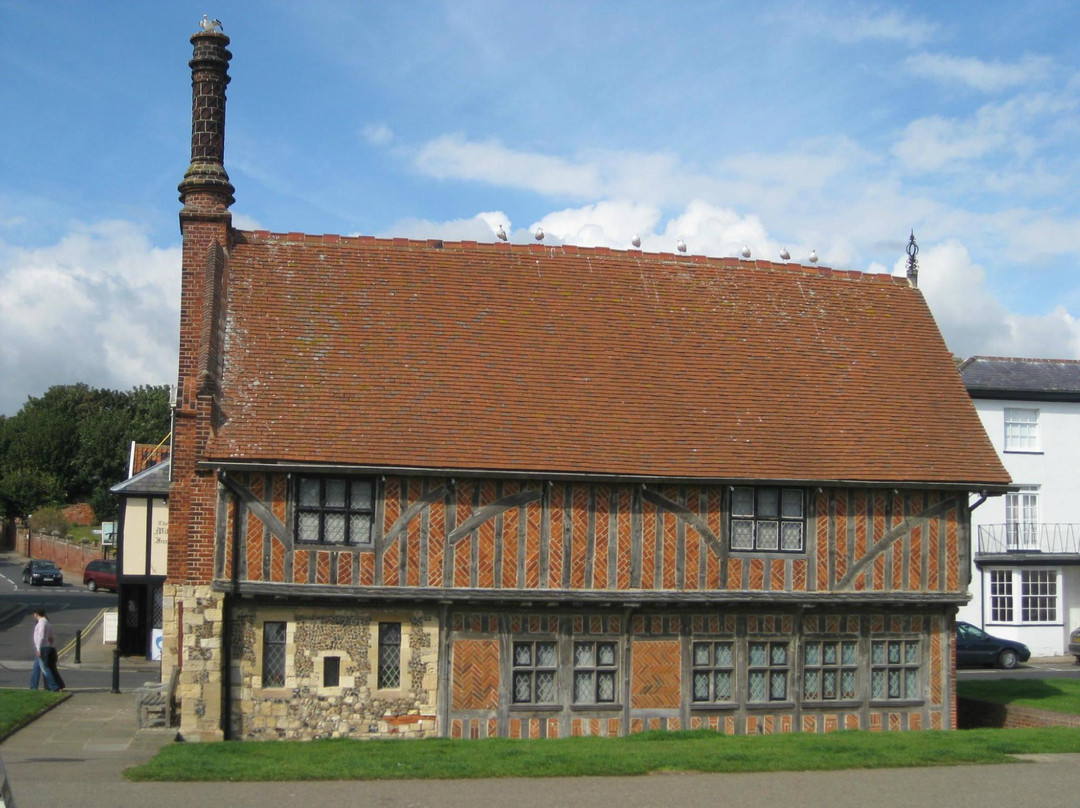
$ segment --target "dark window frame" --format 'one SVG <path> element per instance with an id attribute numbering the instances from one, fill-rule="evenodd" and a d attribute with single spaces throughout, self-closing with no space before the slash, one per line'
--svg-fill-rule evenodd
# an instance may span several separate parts
<path id="1" fill-rule="evenodd" d="M 756 553 L 805 554 L 807 541 L 807 519 L 808 499 L 806 489 L 796 487 L 774 486 L 732 486 L 731 491 L 731 501 L 728 518 L 729 534 L 728 541 L 730 552 Z M 798 528 L 798 546 L 785 546 L 788 532 Z M 797 494 L 798 516 L 786 512 L 789 505 L 793 504 Z M 752 497 L 752 504 L 748 507 L 739 500 L 745 501 L 748 491 Z M 749 542 L 747 545 L 744 534 L 749 530 Z"/>
<path id="2" fill-rule="evenodd" d="M 266 621 L 263 625 L 262 670 L 262 687 L 280 688 L 285 686 L 286 668 L 287 621 Z"/>
<path id="3" fill-rule="evenodd" d="M 510 698 L 512 706 L 547 707 L 556 706 L 559 702 L 558 682 L 559 668 L 559 651 L 558 642 L 553 638 L 516 638 L 511 642 L 510 676 Z M 550 689 L 551 699 L 543 699 L 540 695 L 541 686 L 537 684 L 539 676 L 543 676 L 551 683 L 544 686 Z M 550 664 L 541 662 L 540 645 L 550 650 Z M 527 681 L 529 691 L 526 698 L 521 688 Z M 527 648 L 527 659 L 521 652 Z"/>
<path id="4" fill-rule="evenodd" d="M 702 639 L 693 641 L 691 645 L 691 701 L 693 708 L 713 705 L 734 706 L 737 702 L 738 689 L 736 668 L 737 658 L 736 641 L 732 639 Z M 718 674 L 726 674 L 728 678 L 728 695 L 725 699 L 718 697 L 717 678 Z M 726 647 L 730 656 L 730 662 L 719 662 L 717 652 L 719 647 Z M 706 685 L 708 692 L 707 696 L 699 695 L 699 684 Z M 702 656 L 707 653 L 707 662 Z"/>
<path id="5" fill-rule="evenodd" d="M 574 706 L 590 706 L 595 705 L 610 706 L 619 703 L 619 644 L 611 639 L 574 640 L 573 649 L 573 683 L 571 701 Z M 591 699 L 579 698 L 578 683 L 587 681 Z M 579 662 L 581 655 L 578 649 L 589 648 L 591 662 Z M 602 682 L 610 682 L 611 698 L 602 697 Z M 610 664 L 603 661 L 602 649 L 610 652 Z"/>
<path id="6" fill-rule="evenodd" d="M 379 622 L 378 637 L 377 690 L 393 690 L 400 689 L 402 676 L 401 663 L 402 623 L 395 621 Z"/>
<path id="7" fill-rule="evenodd" d="M 922 685 L 923 679 L 922 669 L 924 652 L 922 638 L 905 636 L 872 639 L 869 664 L 871 681 L 870 703 L 919 701 L 923 699 Z M 914 656 L 909 652 L 912 647 L 915 651 Z"/>
<path id="8" fill-rule="evenodd" d="M 803 665 L 802 698 L 804 702 L 856 701 L 859 696 L 859 674 L 860 664 L 858 640 L 853 638 L 827 638 L 809 637 L 802 643 Z M 851 674 L 851 689 L 844 691 L 844 673 Z"/>
<path id="9" fill-rule="evenodd" d="M 296 480 L 293 500 L 295 504 L 294 523 L 294 534 L 298 544 L 338 547 L 372 547 L 376 496 L 376 482 L 373 478 L 361 477 L 322 475 L 299 475 Z M 344 484 L 345 502 L 341 505 L 327 503 L 328 488 L 334 484 Z M 328 539 L 328 519 L 341 518 L 341 540 Z M 317 520 L 317 538 L 304 538 L 303 521 L 312 518 Z M 304 501 L 305 484 L 318 483 L 318 503 Z M 366 524 L 366 531 L 358 539 L 354 534 L 354 520 L 357 516 Z M 367 501 L 361 505 L 356 486 L 368 486 Z"/>
<path id="10" fill-rule="evenodd" d="M 749 706 L 791 701 L 790 678 L 793 669 L 790 643 L 786 640 L 749 639 L 747 643 L 747 669 L 746 702 Z M 765 690 L 765 699 L 754 699 L 752 693 L 754 682 L 757 676 L 762 676 Z M 755 650 L 763 646 L 765 655 L 763 661 L 756 658 Z M 778 682 L 782 688 L 778 693 L 777 686 Z"/>

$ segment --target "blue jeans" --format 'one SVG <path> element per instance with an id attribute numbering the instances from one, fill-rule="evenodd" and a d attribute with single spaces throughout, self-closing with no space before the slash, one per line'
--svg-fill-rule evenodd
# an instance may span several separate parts
<path id="1" fill-rule="evenodd" d="M 46 645 L 39 649 L 40 654 L 35 657 L 30 683 L 30 689 L 38 690 L 39 680 L 43 674 L 46 688 L 51 691 L 57 691 L 58 687 L 47 663 L 50 646 Z"/>

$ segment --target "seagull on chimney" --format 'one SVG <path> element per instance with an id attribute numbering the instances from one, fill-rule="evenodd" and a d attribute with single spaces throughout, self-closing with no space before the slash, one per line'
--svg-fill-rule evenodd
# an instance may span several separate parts
<path id="1" fill-rule="evenodd" d="M 210 20 L 208 15 L 204 14 L 200 24 L 201 29 L 205 32 L 219 32 L 222 30 L 222 26 L 219 20 L 217 19 Z"/>
<path id="2" fill-rule="evenodd" d="M 508 237 L 506 232 L 501 224 L 499 224 L 495 233 L 498 239 L 502 241 L 507 241 Z"/>

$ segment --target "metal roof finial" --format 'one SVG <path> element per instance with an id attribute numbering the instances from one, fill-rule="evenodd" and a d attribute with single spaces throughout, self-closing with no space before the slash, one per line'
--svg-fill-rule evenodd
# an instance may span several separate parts
<path id="1" fill-rule="evenodd" d="M 914 234 L 912 229 L 906 251 L 908 255 L 907 270 L 907 278 L 912 288 L 917 288 L 918 284 L 918 262 L 916 257 L 919 251 Z"/>

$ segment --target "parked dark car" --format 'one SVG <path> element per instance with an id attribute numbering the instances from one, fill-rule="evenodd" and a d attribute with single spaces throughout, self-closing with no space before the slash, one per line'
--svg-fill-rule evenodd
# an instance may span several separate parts
<path id="1" fill-rule="evenodd" d="M 83 582 L 91 592 L 101 589 L 116 591 L 117 587 L 117 561 L 98 559 L 90 562 L 84 570 Z"/>
<path id="2" fill-rule="evenodd" d="M 1068 651 L 1076 657 L 1076 661 L 1080 664 L 1080 628 L 1075 628 L 1071 631 L 1068 646 Z"/>
<path id="3" fill-rule="evenodd" d="M 966 622 L 958 621 L 956 625 L 957 635 L 957 666 L 995 665 L 1004 669 L 1011 669 L 1030 658 L 1030 651 L 1026 645 L 1017 641 L 995 637 Z"/>
<path id="4" fill-rule="evenodd" d="M 47 584 L 62 586 L 63 582 L 63 573 L 52 560 L 30 560 L 25 566 L 22 575 L 23 582 L 34 586 Z"/>

